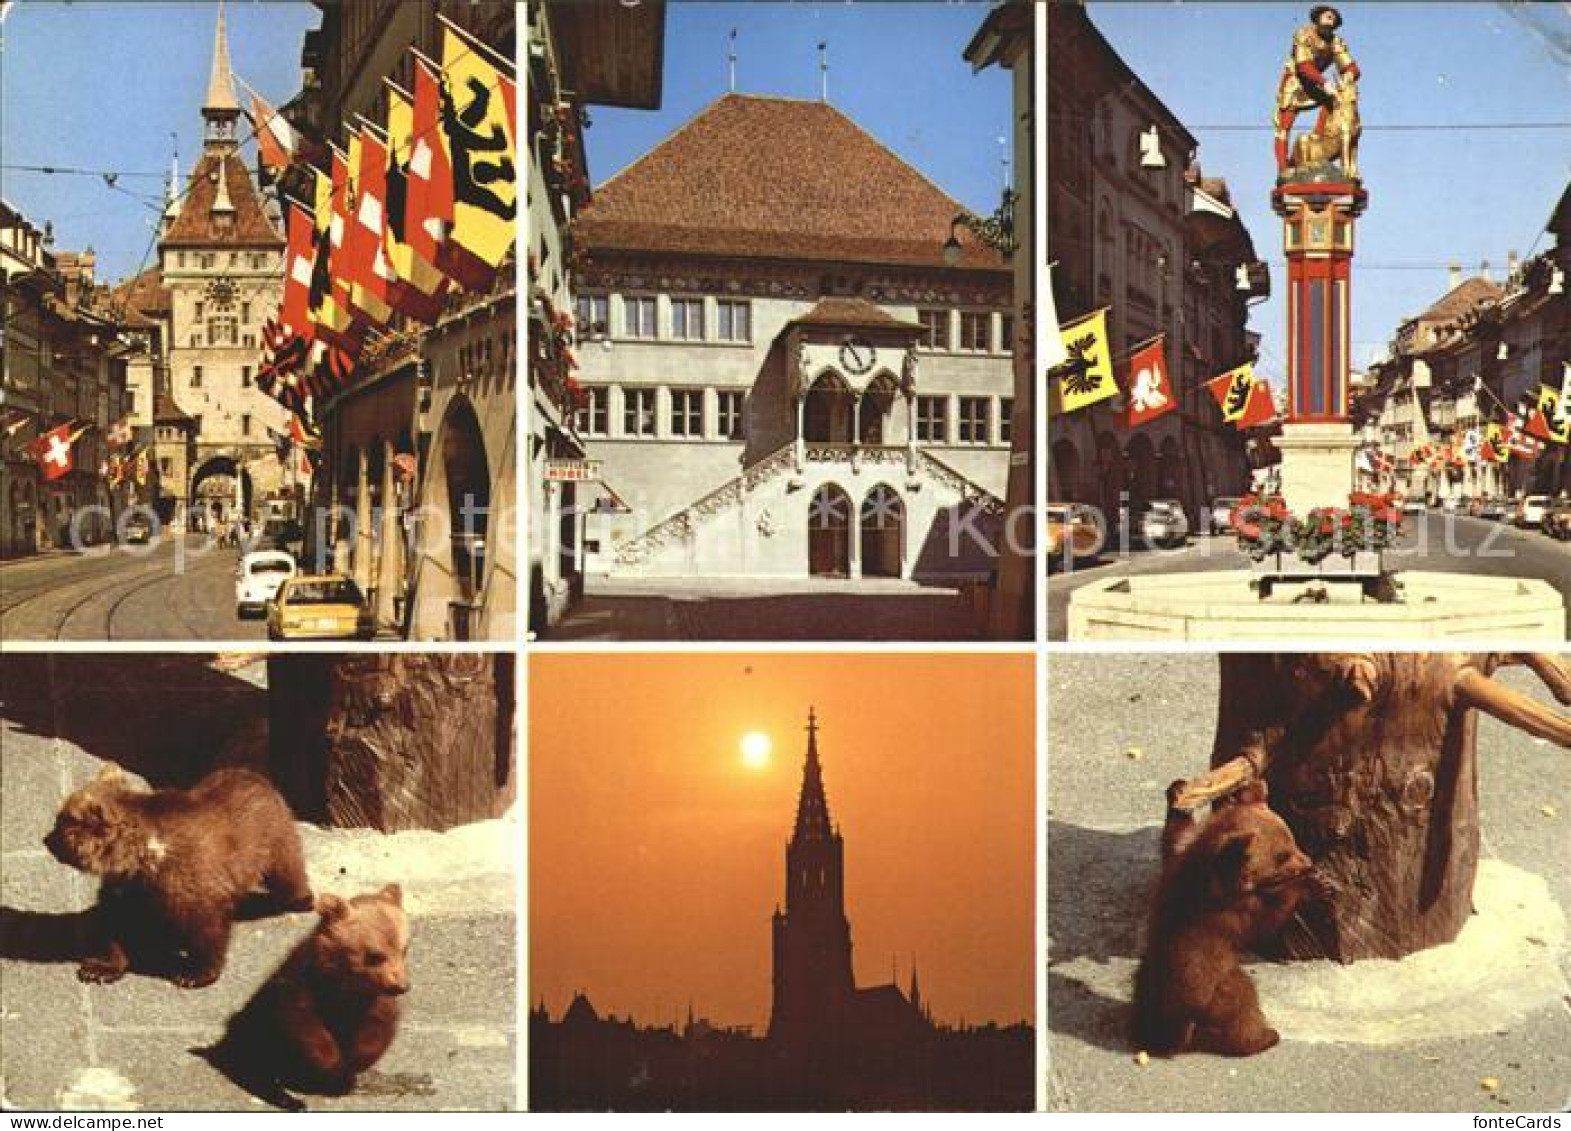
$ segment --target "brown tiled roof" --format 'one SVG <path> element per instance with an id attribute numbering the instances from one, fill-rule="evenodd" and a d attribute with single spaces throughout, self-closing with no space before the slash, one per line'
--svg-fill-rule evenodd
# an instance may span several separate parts
<path id="1" fill-rule="evenodd" d="M 819 300 L 811 310 L 794 320 L 792 324 L 820 325 L 834 327 L 855 327 L 922 330 L 921 324 L 898 319 L 870 301 L 853 297 L 827 297 Z"/>
<path id="2" fill-rule="evenodd" d="M 623 250 L 943 267 L 942 249 L 960 205 L 838 110 L 822 102 L 727 93 L 644 156 L 598 188 L 580 222 L 588 250 Z M 978 244 L 962 229 L 960 269 L 1008 271 L 995 251 Z"/>
<path id="3" fill-rule="evenodd" d="M 167 391 L 159 391 L 155 396 L 153 416 L 155 423 L 194 423 L 194 419 L 182 410 Z"/>
<path id="4" fill-rule="evenodd" d="M 158 268 L 151 268 L 125 281 L 110 291 L 109 312 L 124 324 L 132 326 L 156 324 L 160 321 L 158 317 L 171 311 L 171 294 L 163 284 L 161 272 Z"/>
<path id="5" fill-rule="evenodd" d="M 193 168 L 186 194 L 179 201 L 179 214 L 162 241 L 165 246 L 225 246 L 282 247 L 284 241 L 264 212 L 260 198 L 242 157 L 236 152 L 224 157 L 213 151 L 206 151 Z M 232 223 L 220 230 L 211 213 L 218 189 L 216 171 L 221 160 L 224 169 L 228 197 L 234 209 Z"/>
<path id="6" fill-rule="evenodd" d="M 1419 321 L 1444 323 L 1457 319 L 1473 309 L 1499 297 L 1503 291 L 1500 286 L 1481 276 L 1475 276 L 1467 279 L 1453 289 L 1419 317 Z"/>

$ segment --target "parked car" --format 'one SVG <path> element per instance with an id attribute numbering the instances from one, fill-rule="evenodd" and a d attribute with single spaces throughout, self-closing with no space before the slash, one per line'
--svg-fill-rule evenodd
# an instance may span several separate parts
<path id="1" fill-rule="evenodd" d="M 138 513 L 130 516 L 125 522 L 124 531 L 125 541 L 129 544 L 147 544 L 151 541 L 152 529 L 152 522 L 146 515 Z"/>
<path id="2" fill-rule="evenodd" d="M 1510 500 L 1498 498 L 1484 500 L 1478 512 L 1480 518 L 1498 521 L 1506 519 L 1511 514 Z"/>
<path id="3" fill-rule="evenodd" d="M 297 573 L 296 561 L 289 553 L 276 550 L 259 550 L 244 555 L 237 565 L 235 577 L 235 597 L 238 615 L 242 620 L 250 615 L 263 613 L 268 602 L 274 599 L 283 583 Z"/>
<path id="4" fill-rule="evenodd" d="M 1142 506 L 1132 505 L 1128 516 L 1132 527 L 1146 544 L 1163 548 L 1182 546 L 1186 542 L 1189 532 L 1189 523 L 1181 503 L 1175 499 L 1154 499 Z"/>
<path id="5" fill-rule="evenodd" d="M 1541 527 L 1542 532 L 1558 540 L 1571 542 L 1571 503 L 1559 502 L 1549 509 L 1542 520 Z"/>
<path id="6" fill-rule="evenodd" d="M 1426 502 L 1421 496 L 1410 496 L 1402 503 L 1401 507 L 1403 515 L 1421 515 L 1426 513 Z"/>
<path id="7" fill-rule="evenodd" d="M 1537 528 L 1541 525 L 1551 502 L 1550 495 L 1527 495 L 1518 503 L 1515 518 L 1516 525 L 1526 528 Z"/>
<path id="8" fill-rule="evenodd" d="M 1045 526 L 1046 546 L 1049 565 L 1057 561 L 1075 564 L 1093 559 L 1099 554 L 1104 542 L 1103 532 L 1086 507 L 1076 504 L 1050 503 L 1045 507 Z"/>
<path id="9" fill-rule="evenodd" d="M 1214 535 L 1231 533 L 1232 514 L 1241 501 L 1239 497 L 1219 497 L 1214 500 L 1210 510 L 1209 527 L 1209 532 Z"/>
<path id="10" fill-rule="evenodd" d="M 374 634 L 374 620 L 363 593 L 353 580 L 343 575 L 297 575 L 283 581 L 276 595 L 267 605 L 267 629 L 270 640 L 330 640 L 349 639 L 370 640 Z"/>

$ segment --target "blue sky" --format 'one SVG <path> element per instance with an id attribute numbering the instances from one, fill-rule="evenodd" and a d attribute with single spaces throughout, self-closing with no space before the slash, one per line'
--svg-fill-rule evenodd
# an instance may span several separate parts
<path id="1" fill-rule="evenodd" d="M 997 208 L 1002 185 L 998 137 L 1012 140 L 1010 75 L 996 66 L 975 74 L 960 55 L 992 6 L 988 3 L 842 3 L 669 3 L 667 10 L 663 100 L 656 112 L 592 107 L 592 127 L 587 135 L 592 183 L 599 185 L 655 145 L 727 91 L 727 38 L 732 28 L 737 30 L 737 91 L 813 99 L 819 95 L 818 42 L 829 43 L 829 102 L 972 211 L 991 212 Z M 833 170 L 812 170 L 811 175 L 833 175 Z"/>
<path id="2" fill-rule="evenodd" d="M 1486 259 L 1498 282 L 1509 250 L 1543 252 L 1553 240 L 1542 231 L 1571 174 L 1571 129 L 1523 131 L 1388 131 L 1383 125 L 1571 121 L 1571 15 L 1562 4 L 1419 3 L 1340 3 L 1345 22 L 1341 32 L 1361 70 L 1360 107 L 1365 130 L 1359 158 L 1371 204 L 1359 223 L 1353 297 L 1354 363 L 1363 363 L 1389 339 L 1401 319 L 1420 312 L 1447 291 L 1446 263 L 1454 259 L 1475 270 Z M 1146 3 L 1093 1 L 1087 11 L 1115 49 L 1198 138 L 1200 162 L 1208 175 L 1225 176 L 1260 256 L 1271 264 L 1274 298 L 1255 308 L 1251 326 L 1263 333 L 1263 366 L 1272 378 L 1282 378 L 1284 318 L 1281 296 L 1284 275 L 1280 231 L 1267 199 L 1275 177 L 1269 126 L 1275 88 L 1294 28 L 1306 21 L 1307 3 Z M 1221 124 L 1259 127 L 1247 132 L 1207 129 Z"/>
<path id="3" fill-rule="evenodd" d="M 4 164 L 64 166 L 156 175 L 156 179 L 123 175 L 111 189 L 99 178 L 0 170 L 0 193 L 37 225 L 52 221 L 58 250 L 96 249 L 101 279 L 117 280 L 136 271 L 148 249 L 154 213 L 137 197 L 159 197 L 177 136 L 183 177 L 200 149 L 202 122 L 200 111 L 210 69 L 216 5 L 197 2 L 71 3 L 25 0 L 10 9 L 3 22 L 4 56 L 0 84 Z M 320 13 L 309 4 L 230 0 L 226 17 L 233 70 L 276 105 L 300 89 L 299 56 L 303 32 L 319 23 Z M 248 106 L 243 88 L 236 94 Z"/>

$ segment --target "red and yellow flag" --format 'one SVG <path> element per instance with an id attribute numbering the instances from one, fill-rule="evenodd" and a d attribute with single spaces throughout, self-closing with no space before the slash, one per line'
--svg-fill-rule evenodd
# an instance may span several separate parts
<path id="1" fill-rule="evenodd" d="M 499 54 L 442 20 L 441 124 L 452 173 L 452 226 L 438 252 L 437 265 L 454 280 L 474 290 L 488 289 L 498 267 L 515 241 L 517 208 L 516 85 Z"/>
<path id="2" fill-rule="evenodd" d="M 386 190 L 386 214 L 383 243 L 392 277 L 388 286 L 388 301 L 400 313 L 430 325 L 441 315 L 447 280 L 430 260 L 416 250 L 414 235 L 421 221 L 413 200 L 416 183 L 409 170 L 414 147 L 414 107 L 409 96 L 388 82 L 387 128 L 388 132 L 387 160 L 384 175 Z"/>
<path id="3" fill-rule="evenodd" d="M 1058 377 L 1049 384 L 1049 413 L 1066 413 L 1075 411 L 1116 395 L 1118 390 L 1113 371 L 1106 322 L 1106 309 L 1102 309 L 1063 326 L 1060 332 L 1067 359 L 1053 370 Z"/>
<path id="4" fill-rule="evenodd" d="M 1273 419 L 1276 413 L 1274 401 L 1267 382 L 1255 379 L 1252 363 L 1246 363 L 1205 383 L 1206 388 L 1212 393 L 1221 409 L 1224 421 L 1241 430 L 1261 425 Z"/>

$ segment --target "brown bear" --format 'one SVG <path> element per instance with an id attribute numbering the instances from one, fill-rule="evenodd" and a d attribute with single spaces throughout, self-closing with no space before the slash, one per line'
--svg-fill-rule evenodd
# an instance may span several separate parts
<path id="1" fill-rule="evenodd" d="M 1302 902 L 1323 892 L 1322 882 L 1282 819 L 1267 806 L 1263 780 L 1246 785 L 1230 802 L 1217 804 L 1204 824 L 1174 806 L 1181 782 L 1168 787 L 1169 814 L 1162 838 L 1162 872 L 1149 924 L 1146 951 L 1137 974 L 1134 1005 L 1136 1042 L 1140 1049 L 1163 1056 L 1191 1049 L 1233 1056 L 1253 1055 L 1277 1045 L 1280 1037 L 1263 1016 L 1253 983 L 1240 965 L 1241 951 L 1276 934 L 1291 919 Z"/>
<path id="2" fill-rule="evenodd" d="M 298 831 L 288 804 L 265 778 L 241 768 L 215 771 L 191 790 L 136 788 L 111 764 L 95 780 L 68 798 L 44 844 L 60 862 L 102 878 L 89 951 L 77 974 L 84 982 L 117 982 L 132 966 L 165 975 L 180 986 L 199 987 L 214 983 L 223 969 L 234 918 L 243 905 L 265 888 L 264 912 L 310 910 L 313 902 Z"/>
<path id="3" fill-rule="evenodd" d="M 245 1088 L 280 1107 L 300 1107 L 286 1090 L 332 1095 L 350 1092 L 358 1076 L 381 1059 L 396 1035 L 400 1011 L 399 997 L 411 988 L 406 961 L 410 935 L 400 887 L 396 884 L 347 900 L 324 893 L 316 904 L 321 920 L 255 996 L 230 1021 L 221 1043 L 203 1054 Z"/>

